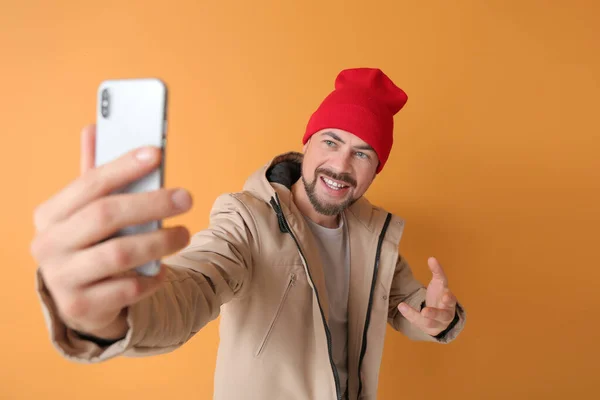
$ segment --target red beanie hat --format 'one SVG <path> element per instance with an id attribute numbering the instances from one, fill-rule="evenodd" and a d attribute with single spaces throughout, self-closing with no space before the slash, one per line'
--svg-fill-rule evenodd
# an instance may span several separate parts
<path id="1" fill-rule="evenodd" d="M 303 139 L 304 145 L 314 133 L 327 128 L 335 128 L 347 131 L 355 135 L 373 147 L 378 156 L 380 163 L 377 169 L 377 174 L 381 171 L 387 160 L 393 144 L 393 117 L 405 104 L 407 100 L 407 94 L 392 82 L 390 78 L 379 69 L 363 68 L 341 70 L 335 81 L 335 90 L 328 95 L 310 118 Z"/>

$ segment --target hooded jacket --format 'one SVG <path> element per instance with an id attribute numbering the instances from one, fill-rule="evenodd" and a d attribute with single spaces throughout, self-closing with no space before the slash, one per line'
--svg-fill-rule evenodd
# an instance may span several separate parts
<path id="1" fill-rule="evenodd" d="M 167 267 L 167 280 L 161 288 L 151 296 L 129 307 L 128 316 L 129 330 L 123 339 L 106 346 L 83 338 L 60 321 L 51 297 L 38 272 L 37 287 L 52 343 L 62 356 L 74 361 L 88 363 L 101 362 L 120 355 L 134 357 L 155 355 L 172 351 L 182 346 L 209 322 L 220 316 L 220 340 L 215 371 L 214 400 L 261 399 L 307 399 L 328 400 L 341 399 L 339 378 L 331 355 L 331 340 L 328 324 L 328 302 L 323 270 L 315 237 L 294 202 L 291 187 L 299 179 L 302 154 L 286 153 L 275 158 L 251 175 L 241 191 L 218 196 L 211 210 L 209 226 L 193 235 L 186 248 L 162 260 Z M 445 343 L 453 341 L 465 325 L 466 313 L 458 302 L 455 320 L 445 332 L 435 338 L 416 328 L 399 313 L 397 305 L 403 301 L 420 310 L 425 299 L 426 288 L 413 277 L 410 266 L 398 250 L 404 227 L 404 220 L 369 203 L 364 196 L 344 211 L 350 242 L 350 274 L 348 308 L 348 399 L 376 399 L 380 366 L 387 323 L 411 339 Z"/>

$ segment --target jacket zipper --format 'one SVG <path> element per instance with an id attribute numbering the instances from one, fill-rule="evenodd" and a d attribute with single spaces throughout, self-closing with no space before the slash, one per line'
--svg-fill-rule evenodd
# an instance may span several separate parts
<path id="1" fill-rule="evenodd" d="M 295 284 L 296 276 L 294 273 L 292 273 L 289 280 L 281 300 L 279 306 L 266 334 L 258 350 L 254 356 L 259 356 L 262 352 L 270 336 L 272 331 L 275 324 L 278 319 L 291 287 Z"/>
<path id="2" fill-rule="evenodd" d="M 380 261 L 380 255 L 384 237 L 390 223 L 392 215 L 388 212 L 384 225 L 380 234 L 377 247 L 370 293 L 364 328 L 362 343 L 358 366 L 358 377 L 359 385 L 357 397 L 359 399 L 362 391 L 362 386 L 361 369 L 364 356 L 366 352 L 367 344 L 367 334 L 369 326 L 374 292 Z"/>
<path id="3" fill-rule="evenodd" d="M 307 260 L 302 250 L 298 241 L 289 226 L 280 206 L 278 195 L 276 193 L 274 198 L 272 198 L 270 202 L 276 213 L 278 218 L 279 228 L 282 233 L 289 233 L 293 239 L 306 267 L 319 307 L 326 335 L 329 359 L 334 377 L 336 392 L 336 400 L 342 400 L 342 395 L 340 392 L 340 388 L 339 375 L 332 356 L 332 349 L 331 334 L 326 321 L 323 311 L 318 293 L 315 288 L 313 279 L 307 264 Z"/>

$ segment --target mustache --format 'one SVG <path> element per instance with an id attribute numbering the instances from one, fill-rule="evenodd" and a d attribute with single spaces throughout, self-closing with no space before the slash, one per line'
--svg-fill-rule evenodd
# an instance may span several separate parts
<path id="1" fill-rule="evenodd" d="M 341 173 L 339 174 L 333 171 L 323 168 L 317 168 L 316 172 L 315 170 L 315 175 L 320 174 L 327 176 L 334 180 L 341 181 L 350 185 L 351 186 L 355 187 L 357 184 L 356 180 L 349 174 L 347 173 Z"/>

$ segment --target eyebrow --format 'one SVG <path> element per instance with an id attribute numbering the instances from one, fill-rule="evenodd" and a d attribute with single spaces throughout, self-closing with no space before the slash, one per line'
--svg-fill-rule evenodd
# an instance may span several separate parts
<path id="1" fill-rule="evenodd" d="M 337 135 L 333 132 L 329 131 L 327 131 L 322 134 L 329 136 L 335 140 L 341 142 L 339 143 L 345 144 L 345 142 Z M 366 144 L 364 145 L 354 146 L 353 148 L 356 150 L 366 150 L 375 152 L 371 145 Z"/>

